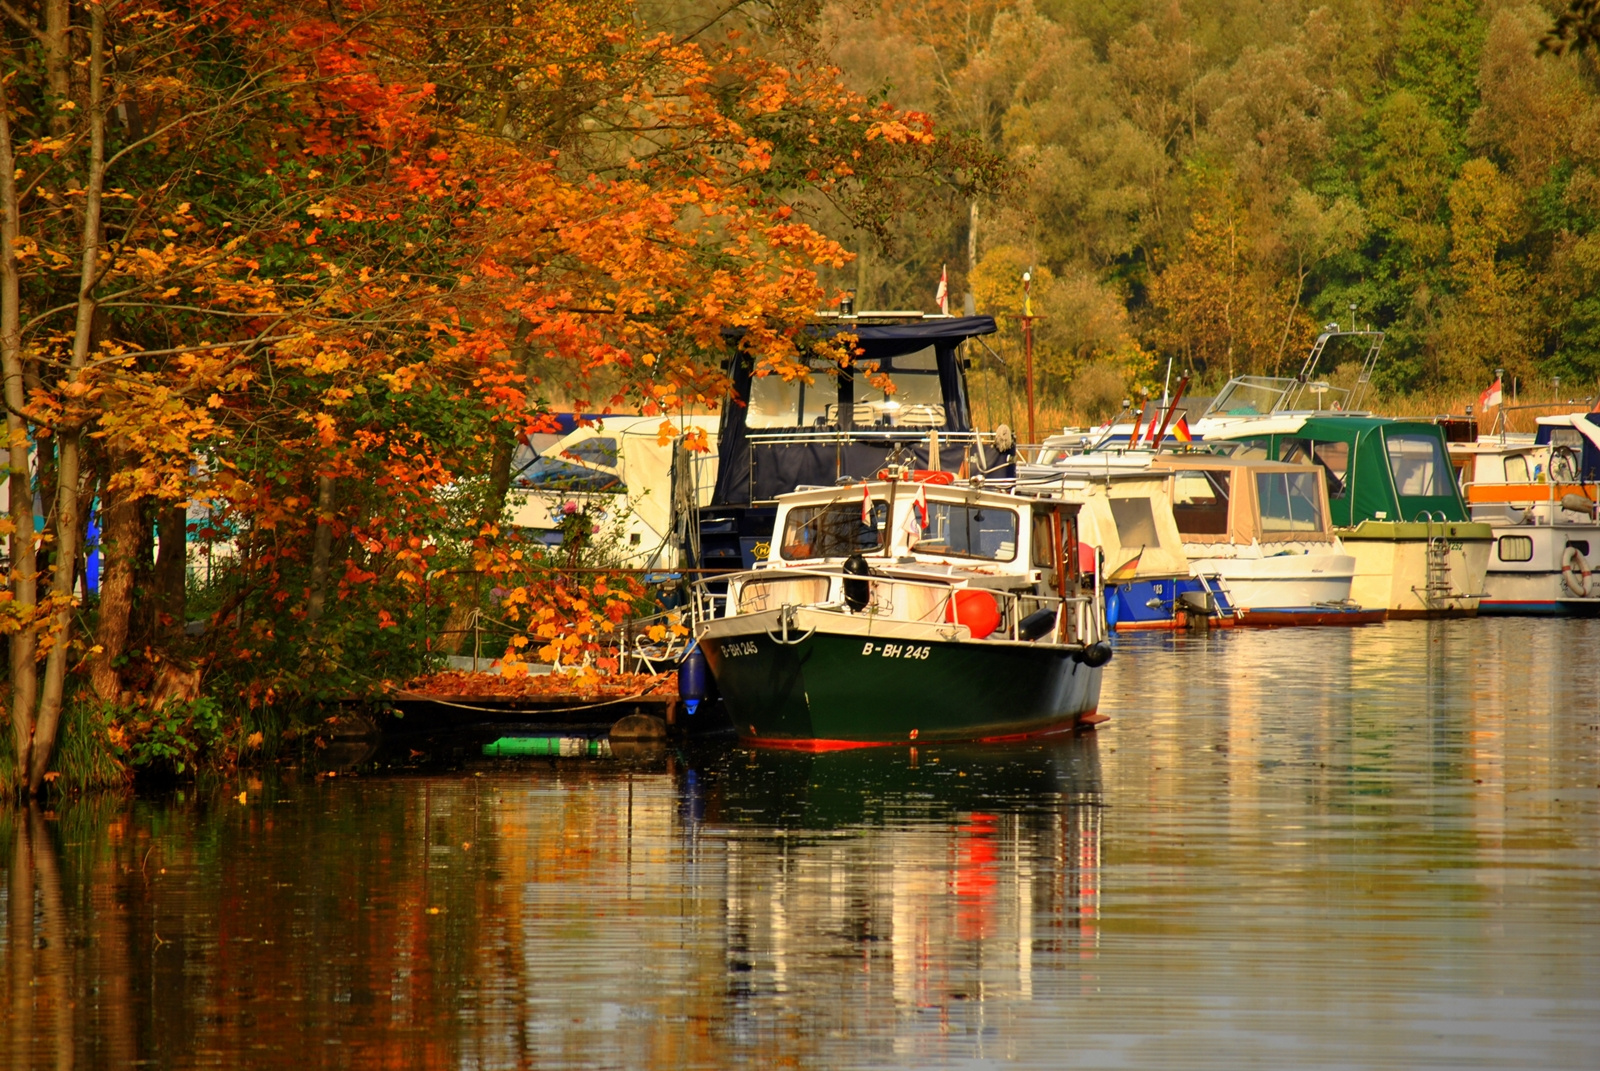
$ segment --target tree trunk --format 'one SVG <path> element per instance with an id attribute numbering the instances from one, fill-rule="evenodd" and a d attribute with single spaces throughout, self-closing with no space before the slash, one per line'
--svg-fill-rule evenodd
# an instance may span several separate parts
<path id="1" fill-rule="evenodd" d="M 52 642 L 40 690 L 28 784 L 29 794 L 38 795 L 53 755 L 60 721 L 67 656 L 70 644 L 77 562 L 80 428 L 59 430 L 54 560 L 52 583 Z M 96 315 L 95 287 L 99 266 L 102 199 L 105 175 L 104 8 L 98 4 L 90 6 L 89 77 L 89 116 L 90 149 L 85 193 L 79 290 L 69 381 L 76 383 L 87 363 Z"/>
<path id="2" fill-rule="evenodd" d="M 170 638 L 181 637 L 186 623 L 187 565 L 187 507 L 180 503 L 162 505 L 157 512 L 159 548 L 155 566 L 155 576 L 159 607 L 158 636 L 164 634 Z"/>
<path id="3" fill-rule="evenodd" d="M 515 428 L 508 428 L 496 436 L 490 463 L 490 484 L 480 508 L 477 526 L 479 532 L 499 522 L 504 512 L 511 481 L 511 472 L 518 439 Z M 476 597 L 469 604 L 464 600 L 452 605 L 444 629 L 440 647 L 448 654 L 458 654 L 475 611 L 479 609 Z"/>
<path id="4" fill-rule="evenodd" d="M 91 681 L 97 695 L 107 701 L 116 702 L 122 693 L 122 682 L 116 663 L 127 649 L 134 582 L 134 563 L 141 543 L 139 503 L 130 489 L 107 493 L 102 512 L 100 595 L 95 642 L 101 649 L 90 663 Z M 120 450 L 109 454 L 107 482 L 115 475 L 127 455 Z"/>
<path id="5" fill-rule="evenodd" d="M 10 638 L 11 722 L 18 777 L 25 780 L 31 761 L 34 713 L 37 694 L 37 640 L 31 617 L 37 602 L 36 541 L 31 470 L 31 449 L 22 409 L 26 403 L 20 332 L 20 282 L 15 254 L 20 222 L 15 176 L 16 169 L 9 118 L 8 80 L 0 78 L 0 370 L 3 374 L 7 433 L 11 534 L 9 540 L 9 587 L 22 627 Z"/>
<path id="6" fill-rule="evenodd" d="M 318 481 L 317 522 L 314 535 L 310 586 L 307 619 L 314 626 L 324 611 L 330 566 L 332 542 L 332 525 L 334 502 L 334 478 L 328 475 L 320 475 Z"/>

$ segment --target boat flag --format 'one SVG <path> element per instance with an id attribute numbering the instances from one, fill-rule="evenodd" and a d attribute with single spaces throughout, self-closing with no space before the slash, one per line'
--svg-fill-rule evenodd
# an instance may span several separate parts
<path id="1" fill-rule="evenodd" d="M 941 314 L 948 315 L 949 309 L 949 296 L 947 270 L 947 265 L 941 265 L 941 276 L 936 293 L 936 300 Z"/>
<path id="2" fill-rule="evenodd" d="M 872 513 L 869 489 L 868 485 L 863 482 L 863 500 L 861 510 L 861 522 L 864 527 L 872 527 Z"/>
<path id="3" fill-rule="evenodd" d="M 1193 441 L 1193 437 L 1187 422 L 1186 416 L 1180 415 L 1170 430 L 1173 437 L 1182 442 L 1187 443 Z"/>
<path id="4" fill-rule="evenodd" d="M 915 539 L 920 537 L 922 533 L 927 527 L 927 502 L 925 485 L 918 483 L 917 492 L 911 503 L 911 507 L 906 516 L 904 527 L 908 534 Z"/>
<path id="5" fill-rule="evenodd" d="M 1490 407 L 1501 405 L 1503 400 L 1502 381 L 1499 377 L 1479 396 L 1479 413 L 1486 413 Z"/>
<path id="6" fill-rule="evenodd" d="M 1104 579 L 1108 582 L 1123 582 L 1129 580 L 1136 574 L 1145 548 L 1141 547 L 1133 556 L 1106 575 Z"/>

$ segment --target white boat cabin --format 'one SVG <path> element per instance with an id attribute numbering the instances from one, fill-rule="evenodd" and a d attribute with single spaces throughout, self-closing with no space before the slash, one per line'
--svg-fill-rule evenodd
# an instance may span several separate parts
<path id="1" fill-rule="evenodd" d="M 772 546 L 766 560 L 755 569 L 729 578 L 725 616 L 761 613 L 785 606 L 821 607 L 909 622 L 949 622 L 962 637 L 1031 640 L 1050 634 L 1063 642 L 1092 642 L 1104 636 L 1094 552 L 1079 543 L 1079 503 L 984 488 L 981 483 L 921 482 L 909 478 L 876 480 L 829 488 L 807 489 L 780 496 Z M 1048 610 L 1054 623 L 1039 635 L 1028 635 L 1041 610 Z"/>

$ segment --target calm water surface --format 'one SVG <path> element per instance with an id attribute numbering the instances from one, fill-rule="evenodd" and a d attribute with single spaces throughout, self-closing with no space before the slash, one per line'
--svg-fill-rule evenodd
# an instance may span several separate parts
<path id="1" fill-rule="evenodd" d="M 477 760 L 425 771 L 241 779 L 216 793 L 0 815 L 0 1059 L 15 1067 L 905 1067 L 1600 1067 L 1600 622 L 1482 621 L 1124 639 L 1108 671 L 1102 709 L 1114 718 L 1095 735 L 1032 748 L 886 750 L 811 757 L 727 750 L 626 763 L 617 759 Z"/>

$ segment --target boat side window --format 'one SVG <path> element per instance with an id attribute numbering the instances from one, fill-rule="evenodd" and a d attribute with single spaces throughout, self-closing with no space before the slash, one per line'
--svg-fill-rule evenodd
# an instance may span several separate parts
<path id="1" fill-rule="evenodd" d="M 786 560 L 847 556 L 858 551 L 871 551 L 881 547 L 888 510 L 886 501 L 874 499 L 872 503 L 872 524 L 862 524 L 860 502 L 835 502 L 820 506 L 795 507 L 788 513 L 779 554 Z"/>
<path id="2" fill-rule="evenodd" d="M 892 395 L 872 384 L 868 376 L 858 378 L 853 418 L 857 426 L 901 426 L 942 427 L 947 423 L 935 349 L 930 346 L 916 352 L 885 359 L 880 363 L 878 373 L 888 376 L 895 389 Z"/>
<path id="3" fill-rule="evenodd" d="M 1568 540 L 1566 546 L 1577 550 L 1587 558 L 1589 554 L 1590 543 L 1586 540 Z"/>
<path id="4" fill-rule="evenodd" d="M 1452 495 L 1451 480 L 1453 472 L 1439 440 L 1433 436 L 1419 433 L 1400 433 L 1384 437 L 1390 467 L 1396 489 L 1400 496 L 1432 497 Z"/>
<path id="5" fill-rule="evenodd" d="M 1149 547 L 1159 545 L 1151 504 L 1149 498 L 1112 498 L 1109 502 L 1120 544 L 1125 548 Z"/>
<path id="6" fill-rule="evenodd" d="M 1533 556 L 1533 539 L 1528 536 L 1502 536 L 1497 541 L 1497 557 L 1504 562 L 1524 562 L 1531 561 Z"/>
<path id="7" fill-rule="evenodd" d="M 1318 482 L 1314 473 L 1267 472 L 1257 474 L 1256 478 L 1262 530 L 1276 532 L 1321 532 L 1323 528 Z"/>
<path id="8" fill-rule="evenodd" d="M 1506 483 L 1529 483 L 1529 471 L 1526 457 L 1522 455 L 1515 455 L 1504 458 L 1504 475 Z M 1505 560 L 1529 560 L 1527 559 L 1501 559 Z"/>
<path id="9" fill-rule="evenodd" d="M 598 436 L 583 440 L 569 447 L 562 452 L 564 456 L 568 456 L 588 464 L 617 468 L 619 460 L 618 444 L 615 438 Z"/>
<path id="10" fill-rule="evenodd" d="M 515 457 L 514 486 L 535 490 L 583 492 L 621 491 L 622 482 L 615 473 L 594 468 L 558 457 L 534 454 L 530 449 L 522 448 Z"/>
<path id="11" fill-rule="evenodd" d="M 1015 559 L 1019 520 L 1016 512 L 1004 509 L 931 501 L 928 506 L 927 525 L 920 540 L 911 547 L 913 551 L 919 553 L 1010 561 Z"/>
<path id="12" fill-rule="evenodd" d="M 1280 460 L 1289 463 L 1303 464 L 1316 463 L 1325 470 L 1329 496 L 1333 498 L 1344 498 L 1346 491 L 1345 480 L 1349 465 L 1349 443 L 1292 438 L 1284 441 L 1281 450 Z"/>
<path id="13" fill-rule="evenodd" d="M 1557 447 L 1564 446 L 1576 449 L 1581 448 L 1583 442 L 1583 438 L 1577 429 L 1570 427 L 1552 427 L 1549 442 L 1550 446 Z"/>
<path id="14" fill-rule="evenodd" d="M 1173 513 L 1180 533 L 1187 535 L 1225 535 L 1228 531 L 1229 499 L 1225 474 L 1199 470 L 1177 472 L 1175 482 L 1173 500 Z"/>

